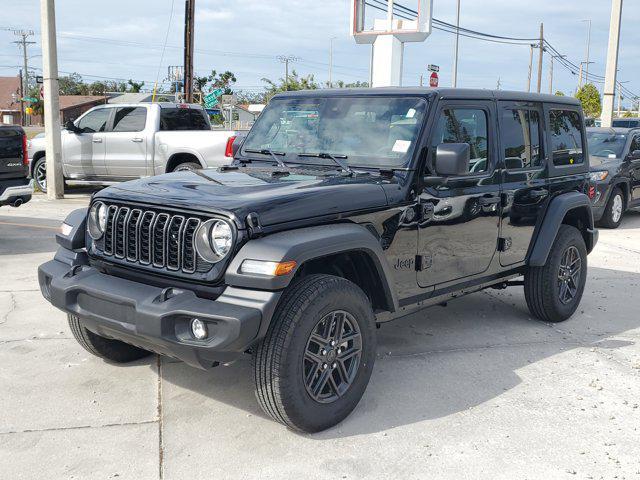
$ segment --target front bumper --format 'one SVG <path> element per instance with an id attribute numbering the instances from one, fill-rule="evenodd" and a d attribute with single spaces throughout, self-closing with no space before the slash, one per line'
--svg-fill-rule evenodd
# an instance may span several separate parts
<path id="1" fill-rule="evenodd" d="M 7 187 L 0 191 L 0 206 L 6 205 L 19 206 L 31 200 L 34 189 L 33 181 L 26 178 L 21 179 L 0 181 L 0 184 L 5 183 L 9 183 Z"/>
<path id="2" fill-rule="evenodd" d="M 209 368 L 217 364 L 235 360 L 256 342 L 261 323 L 270 321 L 281 293 L 227 287 L 221 296 L 214 300 L 199 298 L 192 291 L 174 288 L 160 288 L 104 274 L 86 264 L 86 254 L 60 249 L 55 259 L 41 265 L 38 271 L 40 287 L 45 298 L 58 308 L 81 319 L 87 329 L 101 336 L 118 340 L 158 353 L 176 358 L 196 367 Z M 198 341 L 191 335 L 190 322 L 194 317 L 206 322 L 210 334 L 208 340 Z"/>

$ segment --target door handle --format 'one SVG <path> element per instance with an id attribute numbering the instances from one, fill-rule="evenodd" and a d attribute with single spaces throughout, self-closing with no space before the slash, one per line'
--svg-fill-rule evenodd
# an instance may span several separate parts
<path id="1" fill-rule="evenodd" d="M 102 138 L 93 138 L 92 142 L 95 143 L 102 143 Z"/>
<path id="2" fill-rule="evenodd" d="M 132 141 L 138 143 L 139 143 L 143 142 L 143 138 L 138 137 L 134 137 L 133 139 L 132 137 Z"/>
<path id="3" fill-rule="evenodd" d="M 549 192 L 545 189 L 534 189 L 529 192 L 530 197 L 535 198 L 543 198 L 547 196 Z"/>
<path id="4" fill-rule="evenodd" d="M 479 200 L 479 205 L 484 206 L 496 205 L 501 203 L 501 201 L 500 197 L 480 197 Z"/>

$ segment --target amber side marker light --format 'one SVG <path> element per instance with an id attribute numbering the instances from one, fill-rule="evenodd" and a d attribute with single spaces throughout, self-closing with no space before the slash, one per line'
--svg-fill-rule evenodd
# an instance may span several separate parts
<path id="1" fill-rule="evenodd" d="M 290 274 L 295 268 L 297 264 L 295 261 L 278 262 L 255 260 L 244 260 L 240 268 L 240 273 L 245 274 L 253 274 L 271 276 L 282 276 Z"/>

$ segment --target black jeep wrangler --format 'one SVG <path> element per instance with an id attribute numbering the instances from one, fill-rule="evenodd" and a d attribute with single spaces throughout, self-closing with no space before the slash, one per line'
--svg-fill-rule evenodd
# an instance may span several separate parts
<path id="1" fill-rule="evenodd" d="M 313 433 L 341 422 L 356 406 L 367 386 L 376 356 L 376 326 L 419 308 L 438 304 L 485 288 L 523 285 L 530 312 L 543 321 L 558 322 L 571 317 L 581 300 L 587 273 L 587 256 L 597 241 L 589 197 L 589 167 L 582 109 L 575 99 L 498 91 L 388 88 L 382 89 L 291 92 L 274 97 L 235 153 L 234 163 L 221 169 L 176 173 L 120 184 L 95 194 L 88 210 L 77 210 L 68 217 L 57 239 L 60 247 L 54 259 L 38 268 L 42 293 L 52 304 L 68 313 L 70 326 L 78 342 L 91 353 L 119 363 L 137 359 L 153 351 L 204 369 L 248 355 L 253 357 L 256 397 L 266 413 L 289 427 Z"/>

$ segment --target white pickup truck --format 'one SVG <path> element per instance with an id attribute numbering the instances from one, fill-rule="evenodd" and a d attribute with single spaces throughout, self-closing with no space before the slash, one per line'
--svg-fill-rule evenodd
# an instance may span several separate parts
<path id="1" fill-rule="evenodd" d="M 229 163 L 232 143 L 236 133 L 232 131 L 213 131 L 206 113 L 200 105 L 166 103 L 105 104 L 92 108 L 73 122 L 66 123 L 62 134 L 62 159 L 65 182 L 69 184 L 101 185 L 169 172 L 221 166 Z M 29 145 L 30 173 L 41 190 L 46 192 L 45 138 L 41 137 L 30 140 Z"/>

